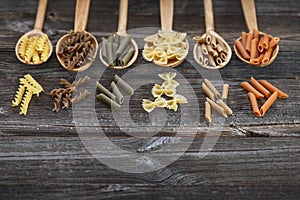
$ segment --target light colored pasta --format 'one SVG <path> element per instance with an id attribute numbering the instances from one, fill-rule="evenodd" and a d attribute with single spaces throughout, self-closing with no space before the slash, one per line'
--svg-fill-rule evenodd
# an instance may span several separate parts
<path id="1" fill-rule="evenodd" d="M 205 120 L 210 123 L 212 121 L 211 112 L 211 108 L 210 104 L 206 101 L 205 102 Z"/>
<path id="2" fill-rule="evenodd" d="M 150 112 L 152 111 L 157 107 L 163 108 L 167 106 L 167 102 L 163 97 L 159 97 L 154 100 L 156 101 L 152 101 L 147 99 L 143 99 L 143 101 L 142 105 L 145 111 Z"/>
<path id="3" fill-rule="evenodd" d="M 219 104 L 222 108 L 223 107 L 227 115 L 231 115 L 233 113 L 231 109 L 224 101 L 219 99 L 219 100 L 216 101 L 218 105 Z"/>
<path id="4" fill-rule="evenodd" d="M 174 88 L 165 88 L 157 84 L 155 84 L 152 89 L 152 95 L 155 97 L 159 97 L 164 94 L 169 97 L 173 97 L 176 93 L 176 89 Z"/>
<path id="5" fill-rule="evenodd" d="M 25 74 L 27 75 L 24 75 L 24 77 L 27 81 L 29 83 L 34 87 L 40 91 L 44 91 L 43 87 L 29 74 Z"/>
<path id="6" fill-rule="evenodd" d="M 22 36 L 20 40 L 20 43 L 18 48 L 18 52 L 19 56 L 23 59 L 25 59 L 25 54 L 27 46 L 28 38 L 28 36 Z"/>
<path id="7" fill-rule="evenodd" d="M 20 78 L 19 81 L 20 79 L 20 84 L 23 84 L 27 90 L 29 90 L 34 94 L 38 96 L 40 95 L 38 94 L 42 91 L 33 86 L 24 78 Z"/>
<path id="8" fill-rule="evenodd" d="M 202 89 L 207 96 L 212 100 L 214 101 L 215 99 L 214 93 L 209 89 L 205 83 L 202 83 Z"/>
<path id="9" fill-rule="evenodd" d="M 212 106 L 210 107 L 219 113 L 219 114 L 226 118 L 227 118 L 227 116 L 226 112 L 224 108 L 213 101 L 207 97 L 206 96 L 206 101 Z"/>
<path id="10" fill-rule="evenodd" d="M 32 93 L 32 92 L 27 90 L 25 93 L 25 95 L 23 97 L 20 109 L 21 110 L 19 114 L 22 115 L 22 114 L 25 115 L 27 114 L 28 107 L 31 100 L 33 94 Z"/>
<path id="11" fill-rule="evenodd" d="M 176 112 L 178 108 L 178 104 L 184 104 L 188 103 L 187 99 L 184 96 L 177 94 L 175 95 L 174 95 L 173 99 L 172 99 L 168 101 L 167 100 L 167 105 L 166 107 L 171 110 L 174 110 Z"/>
<path id="12" fill-rule="evenodd" d="M 229 86 L 228 84 L 224 84 L 223 86 L 222 95 L 222 99 L 227 99 L 228 98 Z"/>
<path id="13" fill-rule="evenodd" d="M 34 53 L 36 48 L 36 44 L 37 36 L 33 36 L 28 40 L 28 44 L 25 52 L 25 58 L 24 58 L 27 63 L 30 63 L 31 61 L 31 59 Z"/>
<path id="14" fill-rule="evenodd" d="M 36 50 L 39 51 L 43 51 L 44 46 L 48 43 L 48 41 L 47 43 L 48 38 L 47 34 L 44 34 L 40 37 L 38 37 L 36 46 Z"/>
<path id="15" fill-rule="evenodd" d="M 19 85 L 19 87 L 16 93 L 15 98 L 12 102 L 12 106 L 15 107 L 19 105 L 21 103 L 22 99 L 24 93 L 26 88 L 25 87 L 24 85 Z"/>
<path id="16" fill-rule="evenodd" d="M 209 89 L 214 93 L 214 95 L 217 99 L 221 99 L 222 97 L 220 93 L 219 93 L 215 87 L 208 79 L 204 79 L 204 82 Z"/>

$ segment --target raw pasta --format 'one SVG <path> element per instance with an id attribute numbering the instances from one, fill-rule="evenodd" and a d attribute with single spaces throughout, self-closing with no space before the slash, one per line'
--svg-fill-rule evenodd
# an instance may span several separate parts
<path id="1" fill-rule="evenodd" d="M 223 107 L 226 113 L 226 114 L 231 115 L 233 113 L 230 107 L 223 101 L 219 99 L 219 100 L 216 101 L 218 105 L 219 104 L 222 108 Z"/>
<path id="2" fill-rule="evenodd" d="M 22 114 L 25 115 L 27 114 L 28 106 L 32 97 L 32 92 L 28 90 L 25 92 L 25 95 L 23 97 L 20 109 L 21 110 L 19 114 L 22 115 Z"/>
<path id="3" fill-rule="evenodd" d="M 202 89 L 207 96 L 212 100 L 214 101 L 215 100 L 214 93 L 209 89 L 205 83 L 202 83 Z"/>
<path id="4" fill-rule="evenodd" d="M 261 117 L 261 114 L 259 110 L 257 100 L 255 96 L 252 92 L 248 92 L 248 96 L 251 106 L 253 112 L 255 116 Z"/>
<path id="5" fill-rule="evenodd" d="M 260 109 L 261 116 L 264 116 L 265 114 L 268 110 L 273 104 L 276 100 L 278 96 L 278 92 L 276 90 L 267 100 L 262 106 Z"/>
<path id="6" fill-rule="evenodd" d="M 40 91 L 44 91 L 43 87 L 29 74 L 26 74 L 24 77 L 27 81 L 29 83 L 34 87 Z"/>
<path id="7" fill-rule="evenodd" d="M 124 97 L 117 86 L 116 85 L 114 81 L 112 81 L 111 84 L 111 86 L 113 93 L 116 97 L 116 99 L 117 103 L 122 104 L 124 100 Z"/>
<path id="8" fill-rule="evenodd" d="M 210 123 L 212 121 L 211 114 L 211 108 L 210 104 L 206 101 L 205 102 L 205 120 Z"/>
<path id="9" fill-rule="evenodd" d="M 258 82 L 264 87 L 268 90 L 273 93 L 276 91 L 278 92 L 278 97 L 281 98 L 288 98 L 288 95 L 282 91 L 277 88 L 273 85 L 267 81 L 265 80 L 259 80 Z"/>
<path id="10" fill-rule="evenodd" d="M 117 86 L 121 87 L 127 94 L 132 95 L 134 94 L 134 91 L 132 87 L 121 78 L 116 74 L 114 77 L 114 81 L 116 82 Z"/>
<path id="11" fill-rule="evenodd" d="M 159 97 L 164 94 L 167 96 L 172 97 L 176 94 L 176 89 L 174 88 L 165 88 L 157 84 L 155 84 L 152 89 L 152 95 L 155 97 Z"/>
<path id="12" fill-rule="evenodd" d="M 113 109 L 118 109 L 122 107 L 116 102 L 110 98 L 105 95 L 106 94 L 101 93 L 97 95 L 96 98 L 104 102 L 109 105 L 111 105 L 109 106 Z"/>
<path id="13" fill-rule="evenodd" d="M 81 92 L 70 100 L 71 103 L 74 104 L 72 103 L 77 103 L 83 100 L 90 94 L 88 90 L 83 91 L 85 92 Z"/>
<path id="14" fill-rule="evenodd" d="M 214 95 L 217 99 L 221 99 L 223 97 L 221 95 L 214 86 L 208 79 L 204 79 L 204 82 L 209 89 L 214 93 Z"/>
<path id="15" fill-rule="evenodd" d="M 213 109 L 223 116 L 223 117 L 227 118 L 227 116 L 226 112 L 224 108 L 213 101 L 207 97 L 206 96 L 206 101 L 211 105 L 212 109 Z"/>
<path id="16" fill-rule="evenodd" d="M 251 85 L 257 90 L 261 93 L 267 98 L 269 98 L 271 95 L 270 91 L 269 91 L 263 86 L 253 77 L 251 77 L 250 80 Z"/>
<path id="17" fill-rule="evenodd" d="M 19 56 L 23 59 L 25 59 L 25 54 L 27 45 L 28 37 L 29 36 L 22 36 L 20 40 L 20 43 L 18 48 L 18 52 Z"/>
<path id="18" fill-rule="evenodd" d="M 264 97 L 264 95 L 259 92 L 247 82 L 242 82 L 241 85 L 246 91 L 251 92 L 255 95 L 257 99 L 260 99 Z"/>
<path id="19" fill-rule="evenodd" d="M 23 85 L 19 85 L 18 91 L 16 93 L 15 98 L 12 102 L 12 106 L 15 107 L 19 105 L 21 103 L 23 95 L 25 91 L 26 87 Z"/>
<path id="20" fill-rule="evenodd" d="M 229 86 L 228 84 L 224 84 L 223 86 L 222 95 L 222 99 L 227 99 L 228 98 Z"/>

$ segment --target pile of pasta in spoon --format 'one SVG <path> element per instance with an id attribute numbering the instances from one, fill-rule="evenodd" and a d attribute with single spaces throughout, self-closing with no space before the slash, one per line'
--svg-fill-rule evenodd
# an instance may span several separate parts
<path id="1" fill-rule="evenodd" d="M 151 35 L 145 38 L 144 40 L 146 43 L 145 47 L 142 52 L 144 59 L 150 62 L 152 61 L 157 64 L 165 65 L 172 60 L 183 60 L 186 56 L 188 53 L 188 43 L 186 39 L 186 33 L 182 33 L 176 32 L 169 30 L 163 29 L 165 30 L 159 30 L 158 34 Z"/>

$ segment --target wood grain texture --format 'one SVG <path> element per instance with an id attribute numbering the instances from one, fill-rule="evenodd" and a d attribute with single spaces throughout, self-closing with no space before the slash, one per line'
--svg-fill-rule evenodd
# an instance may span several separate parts
<path id="1" fill-rule="evenodd" d="M 137 127 L 147 130 L 157 126 L 141 108 L 141 98 L 150 97 L 151 83 L 139 88 L 130 100 L 130 116 L 136 124 L 134 126 L 124 123 L 121 130 L 113 117 L 111 110 L 99 101 L 95 102 L 96 116 L 100 124 L 84 124 L 78 127 L 96 130 L 100 126 L 106 136 L 117 145 L 125 149 L 145 154 L 162 149 L 170 143 L 187 144 L 191 138 L 196 138 L 187 151 L 176 161 L 167 167 L 151 173 L 139 174 L 124 173 L 110 168 L 93 157 L 81 141 L 76 130 L 72 109 L 61 111 L 57 113 L 52 112 L 53 100 L 48 93 L 54 88 L 60 87 L 59 81 L 62 77 L 72 81 L 76 78 L 76 73 L 66 71 L 60 65 L 53 53 L 48 62 L 39 66 L 27 66 L 19 62 L 15 56 L 14 47 L 20 36 L 33 28 L 38 1 L 0 1 L 0 78 L 2 85 L 0 96 L 0 199 L 124 199 L 140 198 L 145 199 L 222 199 L 226 198 L 237 199 L 297 199 L 299 195 L 300 177 L 300 95 L 299 55 L 300 51 L 299 1 L 295 0 L 287 2 L 276 0 L 266 0 L 256 1 L 257 22 L 261 31 L 280 37 L 280 50 L 277 58 L 269 67 L 257 68 L 242 63 L 234 53 L 230 63 L 219 71 L 224 83 L 231 85 L 227 102 L 235 113 L 224 121 L 216 119 L 210 128 L 204 120 L 204 108 L 205 96 L 201 89 L 201 84 L 205 74 L 210 73 L 206 69 L 194 67 L 187 59 L 176 69 L 183 77 L 176 79 L 180 82 L 187 80 L 191 87 L 182 84 L 182 91 L 196 94 L 185 107 L 197 121 L 193 123 L 180 121 L 180 113 L 170 114 L 164 128 L 154 137 L 139 139 L 129 137 L 125 130 L 133 130 Z M 257 79 L 266 79 L 288 94 L 289 99 L 279 99 L 263 118 L 257 118 L 252 113 L 246 92 L 238 85 L 243 81 L 250 81 L 251 75 Z M 240 35 L 241 31 L 247 31 L 243 15 L 240 1 L 227 1 L 213 0 L 215 29 L 233 48 L 233 43 Z M 75 1 L 51 0 L 48 4 L 43 32 L 47 32 L 54 46 L 60 38 L 74 26 Z M 87 28 L 99 41 L 113 32 L 117 31 L 118 13 L 118 1 L 100 1 L 92 0 Z M 173 30 L 187 32 L 188 36 L 202 35 L 205 30 L 203 2 L 192 0 L 175 1 Z M 155 0 L 129 1 L 127 30 L 143 27 L 160 27 L 159 1 Z M 18 87 L 18 78 L 29 72 L 46 90 L 39 98 L 34 97 L 30 104 L 27 117 L 19 116 L 19 109 L 11 107 L 11 102 Z M 218 131 L 221 136 L 211 153 L 204 158 L 199 158 L 199 149 L 209 131 Z M 115 73 L 121 75 L 148 63 L 142 58 L 140 49 L 138 60 L 131 68 L 117 71 L 110 69 L 105 70 L 100 80 L 103 85 L 109 86 Z M 131 77 L 133 82 L 140 82 L 148 78 L 148 73 L 137 77 Z M 162 153 L 161 158 L 181 154 L 175 151 Z M 88 108 L 82 108 L 82 116 L 89 118 L 90 113 Z M 181 134 L 174 136 L 174 131 L 181 122 L 182 127 Z M 119 119 L 126 122 L 128 115 L 120 115 Z M 87 73 L 96 70 L 98 66 L 92 66 Z M 193 111 L 197 105 L 200 114 Z M 125 165 L 135 167 L 132 162 Z M 135 35 L 142 41 L 142 35 Z M 143 164 L 149 164 L 146 159 Z M 105 145 L 104 140 L 99 143 Z"/>

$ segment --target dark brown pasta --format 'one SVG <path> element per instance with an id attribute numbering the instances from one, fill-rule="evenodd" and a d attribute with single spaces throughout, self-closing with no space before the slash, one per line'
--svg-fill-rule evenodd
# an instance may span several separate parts
<path id="1" fill-rule="evenodd" d="M 93 40 L 87 33 L 83 32 L 75 32 L 71 31 L 61 44 L 62 44 L 59 48 L 58 54 L 59 56 L 63 61 L 66 66 L 71 69 L 78 68 L 85 64 L 94 60 L 94 56 L 96 49 L 95 50 L 96 45 L 94 43 L 93 45 Z"/>
<path id="2" fill-rule="evenodd" d="M 76 103 L 82 101 L 84 99 L 90 94 L 88 90 L 83 91 L 85 92 L 80 92 L 77 96 L 73 97 L 70 101 L 72 103 Z"/>

